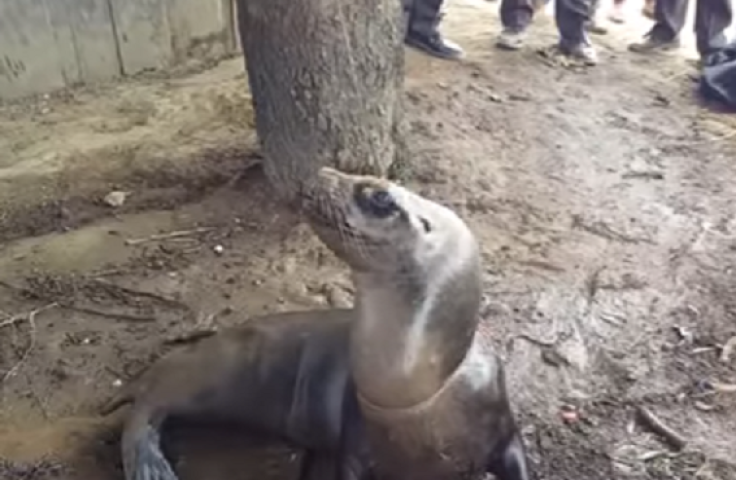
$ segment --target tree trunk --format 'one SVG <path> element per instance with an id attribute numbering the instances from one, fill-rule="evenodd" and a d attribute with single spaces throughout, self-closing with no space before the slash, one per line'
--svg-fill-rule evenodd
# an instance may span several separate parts
<path id="1" fill-rule="evenodd" d="M 401 134 L 401 99 L 404 75 L 403 25 L 401 1 L 395 0 L 237 0 L 238 25 L 254 106 L 256 128 L 265 158 L 265 171 L 279 192 L 289 198 L 299 191 L 320 166 L 331 165 L 348 172 L 384 175 L 397 168 L 394 162 L 403 158 L 403 141 L 396 142 Z"/>

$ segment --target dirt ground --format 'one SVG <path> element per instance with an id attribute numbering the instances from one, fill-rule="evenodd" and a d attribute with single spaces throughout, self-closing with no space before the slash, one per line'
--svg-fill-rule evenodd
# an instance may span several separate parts
<path id="1" fill-rule="evenodd" d="M 598 68 L 581 70 L 554 62 L 536 51 L 555 41 L 550 18 L 537 19 L 529 47 L 520 52 L 495 51 L 491 43 L 499 28 L 495 3 L 455 0 L 442 27 L 469 52 L 462 63 L 447 63 L 408 52 L 407 103 L 413 157 L 412 187 L 459 210 L 482 242 L 486 274 L 484 320 L 494 325 L 499 352 L 507 361 L 510 387 L 539 479 L 736 479 L 736 340 L 736 187 L 736 119 L 708 111 L 696 103 L 691 67 L 681 58 L 641 58 L 624 50 L 633 30 L 617 27 L 599 42 L 603 62 Z M 242 59 L 230 59 L 210 69 L 162 78 L 144 78 L 56 95 L 0 108 L 0 295 L 0 477 L 11 479 L 121 479 L 116 421 L 97 416 L 96 407 L 185 334 L 240 322 L 257 313 L 351 302 L 346 271 L 297 220 L 277 207 L 258 168 L 248 168 L 258 161 Z M 294 469 L 294 453 L 250 443 L 236 435 L 200 432 L 178 436 L 172 447 L 183 479 L 281 479 Z M 634 413 L 643 406 L 688 442 L 679 452 Z M 126 194 L 124 204 L 111 207 L 110 191 Z"/>

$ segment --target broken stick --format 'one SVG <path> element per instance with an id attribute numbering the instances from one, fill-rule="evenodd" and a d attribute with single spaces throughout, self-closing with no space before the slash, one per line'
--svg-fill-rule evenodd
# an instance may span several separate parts
<path id="1" fill-rule="evenodd" d="M 202 227 L 189 230 L 174 231 L 162 234 L 157 234 L 146 237 L 140 238 L 129 239 L 125 241 L 125 244 L 130 246 L 137 245 L 153 241 L 163 240 L 182 237 L 195 235 L 212 231 L 216 229 L 209 227 Z"/>
<path id="2" fill-rule="evenodd" d="M 30 329 L 30 343 L 18 362 L 9 370 L 3 375 L 1 383 L 3 383 L 16 374 L 22 365 L 28 358 L 34 349 L 36 344 L 36 328 L 35 319 L 38 314 L 42 312 L 58 306 L 57 302 L 50 304 L 32 311 L 28 314 L 26 318 L 29 323 Z"/>
<path id="3" fill-rule="evenodd" d="M 643 406 L 638 406 L 636 409 L 637 414 L 642 424 L 661 437 L 671 446 L 678 451 L 683 449 L 688 443 L 685 437 L 667 425 L 650 410 Z"/>

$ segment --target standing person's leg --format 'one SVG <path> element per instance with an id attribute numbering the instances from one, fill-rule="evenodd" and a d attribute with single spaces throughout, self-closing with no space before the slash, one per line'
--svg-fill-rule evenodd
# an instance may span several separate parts
<path id="1" fill-rule="evenodd" d="M 727 39 L 724 32 L 731 25 L 733 18 L 732 0 L 697 0 L 696 5 L 695 31 L 697 48 L 702 60 L 706 60 L 707 56 L 725 46 Z"/>
<path id="2" fill-rule="evenodd" d="M 608 29 L 599 21 L 599 15 L 601 7 L 601 0 L 590 0 L 590 19 L 585 23 L 585 27 L 587 31 L 596 35 L 604 35 L 608 33 Z"/>
<path id="3" fill-rule="evenodd" d="M 559 48 L 561 52 L 572 57 L 578 58 L 590 65 L 597 63 L 597 54 L 586 32 L 586 24 L 590 19 L 593 7 L 592 0 L 557 0 L 555 7 L 555 18 L 560 36 Z"/>
<path id="4" fill-rule="evenodd" d="M 647 18 L 652 19 L 650 20 L 655 20 L 655 8 L 656 0 L 644 0 L 644 6 L 642 10 L 642 14 Z"/>
<path id="5" fill-rule="evenodd" d="M 443 0 L 403 0 L 404 12 L 407 17 L 407 25 L 405 39 L 405 43 L 410 46 L 421 50 L 436 57 L 446 59 L 455 59 L 461 57 L 463 52 L 459 46 L 443 38 L 438 29 L 441 18 L 441 11 Z"/>
<path id="6" fill-rule="evenodd" d="M 503 28 L 502 32 L 497 39 L 496 45 L 500 48 L 512 50 L 517 50 L 522 47 L 526 36 L 526 30 L 531 23 L 538 3 L 533 0 L 501 0 L 500 9 L 500 16 Z"/>
<path id="7" fill-rule="evenodd" d="M 601 1 L 599 0 L 591 0 L 590 15 L 590 20 L 586 22 L 586 28 L 588 32 L 599 35 L 604 35 L 608 33 L 608 29 L 604 25 L 600 23 L 599 18 L 599 13 Z"/>
<path id="8" fill-rule="evenodd" d="M 623 8 L 625 4 L 625 0 L 613 0 L 613 9 L 609 15 L 609 20 L 615 23 L 624 23 L 625 19 Z"/>
<path id="9" fill-rule="evenodd" d="M 689 1 L 687 0 L 655 0 L 655 24 L 648 34 L 643 42 L 636 43 L 629 45 L 629 50 L 638 53 L 647 53 L 667 51 L 679 47 L 679 34 L 685 24 Z"/>

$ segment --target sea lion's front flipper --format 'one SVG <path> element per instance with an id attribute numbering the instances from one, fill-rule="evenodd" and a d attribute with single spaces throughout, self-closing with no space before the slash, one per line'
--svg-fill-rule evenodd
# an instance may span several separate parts
<path id="1" fill-rule="evenodd" d="M 126 480 L 179 480 L 162 451 L 158 427 L 149 423 L 136 425 L 127 425 L 123 436 L 122 447 L 123 466 Z"/>
<path id="2" fill-rule="evenodd" d="M 527 457 L 523 441 L 518 431 L 508 443 L 500 455 L 494 457 L 488 468 L 488 472 L 494 474 L 498 480 L 531 480 L 530 474 L 527 461 Z"/>
<path id="3" fill-rule="evenodd" d="M 365 428 L 365 421 L 359 406 L 354 384 L 349 382 L 345 392 L 341 418 L 341 428 L 337 460 L 336 464 L 337 470 L 337 480 L 374 480 L 373 462 Z"/>
<path id="4" fill-rule="evenodd" d="M 311 451 L 306 451 L 303 456 L 300 471 L 297 480 L 336 480 L 336 455 Z"/>

